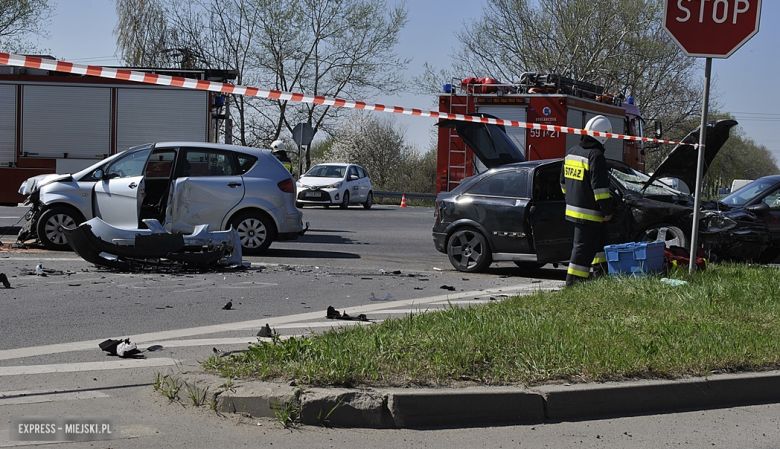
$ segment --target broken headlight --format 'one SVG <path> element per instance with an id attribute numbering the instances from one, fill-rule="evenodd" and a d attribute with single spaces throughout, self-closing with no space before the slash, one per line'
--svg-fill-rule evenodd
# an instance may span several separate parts
<path id="1" fill-rule="evenodd" d="M 729 230 L 733 228 L 737 225 L 736 221 L 729 218 L 717 211 L 702 211 L 703 216 L 700 220 L 699 231 L 706 234 L 713 234 Z"/>

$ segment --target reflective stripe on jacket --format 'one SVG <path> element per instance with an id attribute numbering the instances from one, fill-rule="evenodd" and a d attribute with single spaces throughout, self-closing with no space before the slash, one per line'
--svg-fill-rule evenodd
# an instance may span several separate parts
<path id="1" fill-rule="evenodd" d="M 568 150 L 565 158 L 560 177 L 561 188 L 566 198 L 566 220 L 584 223 L 601 223 L 605 215 L 611 215 L 613 207 L 609 191 L 609 179 L 603 146 L 597 141 L 589 137 L 585 137 L 580 144 Z"/>

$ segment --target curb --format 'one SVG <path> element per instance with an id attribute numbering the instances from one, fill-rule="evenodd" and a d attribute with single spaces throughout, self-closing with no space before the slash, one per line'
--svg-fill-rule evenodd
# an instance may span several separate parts
<path id="1" fill-rule="evenodd" d="M 233 381 L 230 390 L 218 390 L 214 396 L 217 411 L 242 413 L 257 417 L 276 417 L 294 410 L 302 424 L 376 429 L 393 428 L 456 427 L 523 424 L 550 421 L 582 420 L 718 408 L 780 402 L 780 371 L 754 373 L 719 374 L 708 377 L 677 380 L 647 380 L 590 384 L 545 385 L 536 388 L 502 387 L 350 389 L 342 388 L 299 388 L 277 383 Z M 196 381 L 205 381 L 213 386 L 220 382 L 216 376 L 197 376 Z"/>

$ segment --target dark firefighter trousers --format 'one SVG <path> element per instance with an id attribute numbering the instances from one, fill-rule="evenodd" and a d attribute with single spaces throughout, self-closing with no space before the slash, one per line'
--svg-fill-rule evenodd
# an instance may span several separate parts
<path id="1" fill-rule="evenodd" d="M 566 285 L 570 286 L 579 281 L 583 281 L 588 279 L 590 275 L 591 267 L 593 268 L 593 277 L 595 278 L 607 273 L 606 255 L 603 248 L 608 244 L 608 231 L 606 223 L 596 223 L 590 224 L 578 223 L 574 223 L 574 241 L 566 278 Z"/>

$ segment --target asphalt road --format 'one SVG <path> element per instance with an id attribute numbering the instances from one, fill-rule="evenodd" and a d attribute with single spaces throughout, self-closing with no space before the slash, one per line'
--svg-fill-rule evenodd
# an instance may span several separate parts
<path id="1" fill-rule="evenodd" d="M 288 431 L 272 420 L 257 420 L 236 416 L 220 417 L 206 408 L 195 410 L 168 403 L 148 386 L 157 372 L 172 374 L 197 367 L 197 361 L 211 356 L 213 347 L 221 352 L 244 349 L 265 322 L 284 335 L 301 335 L 355 322 L 325 320 L 325 310 L 329 305 L 354 316 L 361 313 L 376 321 L 413 312 L 498 300 L 507 295 L 560 288 L 566 272 L 550 267 L 526 273 L 511 264 L 494 264 L 486 274 L 464 274 L 453 270 L 445 255 L 436 252 L 431 241 L 432 208 L 377 206 L 368 211 L 355 207 L 348 210 L 304 208 L 305 219 L 312 224 L 308 233 L 297 241 L 274 243 L 265 256 L 244 258 L 252 267 L 242 272 L 118 274 L 96 268 L 72 254 L 33 250 L 10 251 L 7 244 L 15 240 L 5 235 L 0 253 L 0 272 L 8 274 L 12 288 L 3 291 L 0 318 L 0 412 L 5 416 L 113 416 L 119 419 L 123 439 L 112 441 L 56 444 L 51 447 L 185 447 L 261 445 L 284 447 L 655 447 L 678 444 L 693 447 L 775 447 L 780 438 L 779 407 L 772 405 L 606 420 L 473 429 L 407 430 L 361 430 L 308 428 Z M 142 360 L 127 360 L 106 356 L 97 346 L 103 339 L 128 337 L 146 351 Z M 0 208 L 0 227 L 15 226 L 24 208 Z M 0 446 L 28 444 L 14 441 L 9 429 L 0 427 Z M 50 272 L 44 277 L 30 274 L 39 262 Z M 221 309 L 228 300 L 234 305 L 229 311 Z M 151 353 L 146 349 L 156 345 L 162 348 Z"/>

